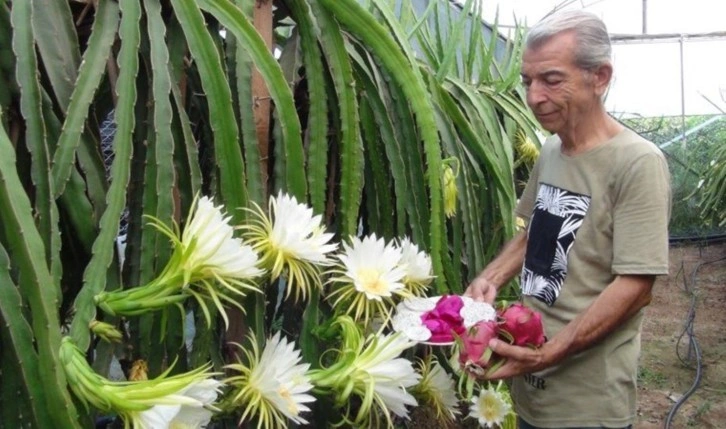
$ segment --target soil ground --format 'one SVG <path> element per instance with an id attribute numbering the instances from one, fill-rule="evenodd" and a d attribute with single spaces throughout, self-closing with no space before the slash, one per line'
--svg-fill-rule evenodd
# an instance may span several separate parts
<path id="1" fill-rule="evenodd" d="M 638 422 L 634 429 L 658 429 L 668 427 L 673 429 L 688 428 L 726 428 L 726 330 L 726 244 L 672 246 L 670 254 L 670 276 L 659 278 L 655 286 L 653 300 L 647 308 L 643 329 L 638 398 Z M 692 394 L 681 400 L 692 389 L 699 373 L 701 379 Z M 702 370 L 697 370 L 697 358 L 700 353 Z M 689 330 L 695 340 L 691 343 Z M 691 344 L 698 346 L 699 353 Z"/>

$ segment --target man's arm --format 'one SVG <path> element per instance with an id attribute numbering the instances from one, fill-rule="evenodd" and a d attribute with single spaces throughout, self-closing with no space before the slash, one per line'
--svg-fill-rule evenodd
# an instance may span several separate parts
<path id="1" fill-rule="evenodd" d="M 569 356 L 592 346 L 634 316 L 637 312 L 650 303 L 652 287 L 655 279 L 653 275 L 620 275 L 610 284 L 586 310 L 581 313 L 539 349 L 512 346 L 500 340 L 492 340 L 490 345 L 495 352 L 507 358 L 506 363 L 487 378 L 495 379 L 506 378 L 521 374 L 534 372 L 552 366 Z"/>
<path id="2" fill-rule="evenodd" d="M 498 290 L 521 271 L 527 245 L 527 231 L 521 231 L 510 240 L 503 248 L 497 257 L 488 264 L 485 268 L 470 284 L 464 294 L 471 297 L 475 300 L 493 303 Z"/>

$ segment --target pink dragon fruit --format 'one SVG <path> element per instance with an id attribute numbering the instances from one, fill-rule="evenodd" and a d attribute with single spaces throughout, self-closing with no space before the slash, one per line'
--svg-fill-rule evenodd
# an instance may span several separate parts
<path id="1" fill-rule="evenodd" d="M 454 341 L 454 336 L 462 334 L 466 329 L 463 324 L 464 320 L 460 313 L 464 304 L 462 299 L 458 296 L 451 296 L 443 295 L 437 302 L 435 308 L 430 311 L 424 313 L 421 317 L 422 322 L 432 334 L 429 341 L 435 343 L 444 343 Z"/>
<path id="2" fill-rule="evenodd" d="M 544 330 L 540 314 L 519 302 L 517 302 L 510 305 L 500 312 L 499 317 L 501 322 L 499 327 L 505 337 L 511 336 L 511 343 L 518 346 L 540 347 L 545 341 Z"/>
<path id="3" fill-rule="evenodd" d="M 481 321 L 473 326 L 461 336 L 462 342 L 459 355 L 459 363 L 465 368 L 473 372 L 482 373 L 493 365 L 498 358 L 489 347 L 490 340 L 498 337 L 498 326 L 495 320 Z"/>

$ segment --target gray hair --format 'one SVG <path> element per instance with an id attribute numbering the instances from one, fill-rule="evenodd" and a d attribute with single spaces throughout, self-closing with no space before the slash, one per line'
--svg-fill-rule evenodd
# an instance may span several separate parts
<path id="1" fill-rule="evenodd" d="M 593 13 L 577 9 L 553 13 L 530 28 L 525 43 L 525 48 L 537 48 L 556 35 L 570 30 L 575 33 L 576 43 L 575 61 L 578 66 L 589 71 L 611 61 L 611 45 L 607 29 L 603 21 Z"/>

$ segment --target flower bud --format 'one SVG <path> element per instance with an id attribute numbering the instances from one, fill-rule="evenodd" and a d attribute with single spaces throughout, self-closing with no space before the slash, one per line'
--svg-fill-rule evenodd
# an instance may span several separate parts
<path id="1" fill-rule="evenodd" d="M 455 217 L 456 213 L 457 192 L 458 194 L 456 183 L 456 176 L 453 170 L 448 164 L 443 167 L 443 175 L 442 179 L 443 183 L 444 205 L 444 212 L 447 218 Z"/>
<path id="2" fill-rule="evenodd" d="M 148 380 L 148 366 L 146 361 L 142 359 L 139 359 L 134 361 L 130 369 L 128 377 L 128 381 L 137 381 Z"/>
<path id="3" fill-rule="evenodd" d="M 539 156 L 539 149 L 532 139 L 528 136 L 524 130 L 520 129 L 517 133 L 516 138 L 517 142 L 516 149 L 520 159 L 527 165 L 532 165 L 536 161 Z"/>
<path id="4" fill-rule="evenodd" d="M 123 337 L 121 332 L 116 328 L 112 325 L 108 323 L 96 320 L 92 320 L 89 324 L 89 328 L 94 334 L 102 339 L 107 342 L 113 343 L 117 343 L 121 342 Z"/>

